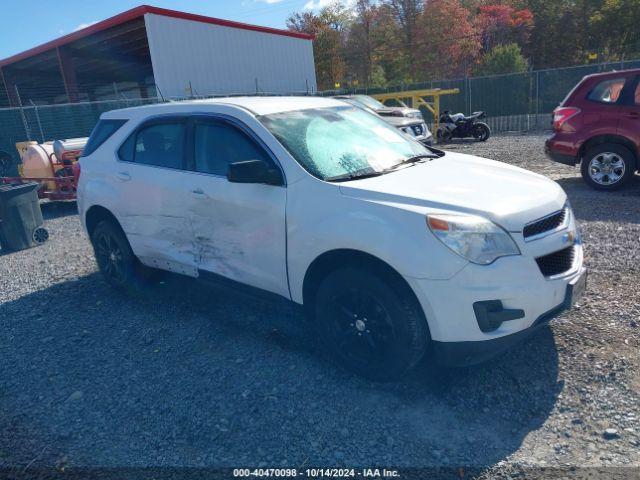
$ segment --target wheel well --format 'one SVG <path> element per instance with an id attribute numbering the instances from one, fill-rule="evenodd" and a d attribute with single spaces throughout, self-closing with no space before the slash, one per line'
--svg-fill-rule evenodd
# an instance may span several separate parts
<path id="1" fill-rule="evenodd" d="M 578 155 L 579 159 L 581 160 L 588 150 L 596 146 L 607 143 L 619 144 L 629 149 L 633 153 L 637 166 L 638 154 L 637 148 L 633 142 L 624 137 L 616 135 L 602 135 L 600 136 L 592 137 L 581 146 Z"/>
<path id="2" fill-rule="evenodd" d="M 96 226 L 102 221 L 107 220 L 113 222 L 117 227 L 121 229 L 120 224 L 114 215 L 107 209 L 101 206 L 93 206 L 86 212 L 85 222 L 87 231 L 90 237 L 91 237 Z"/>
<path id="3" fill-rule="evenodd" d="M 374 256 L 367 253 L 356 250 L 346 249 L 339 249 L 326 252 L 314 260 L 308 268 L 303 281 L 303 304 L 306 309 L 311 309 L 314 303 L 316 293 L 323 279 L 332 272 L 338 269 L 348 267 L 363 269 L 368 270 L 381 276 L 398 286 L 409 294 L 418 307 L 420 307 L 419 302 L 413 290 L 403 277 L 395 269 L 385 262 Z M 308 313 L 312 313 L 311 310 L 307 310 Z"/>

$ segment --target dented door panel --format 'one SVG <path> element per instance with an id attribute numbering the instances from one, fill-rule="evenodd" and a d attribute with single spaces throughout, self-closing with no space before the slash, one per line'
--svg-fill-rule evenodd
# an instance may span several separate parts
<path id="1" fill-rule="evenodd" d="M 186 216 L 194 232 L 193 249 L 198 268 L 258 288 L 289 298 L 286 267 L 286 231 L 285 222 L 286 188 L 256 184 L 232 184 L 225 178 L 212 175 L 193 173 L 193 185 L 205 194 L 198 197 L 192 197 Z"/>

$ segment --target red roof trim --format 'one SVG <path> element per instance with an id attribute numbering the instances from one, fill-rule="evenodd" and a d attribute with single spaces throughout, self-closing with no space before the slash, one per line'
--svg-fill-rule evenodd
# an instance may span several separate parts
<path id="1" fill-rule="evenodd" d="M 8 65 L 65 45 L 74 41 L 143 16 L 147 13 L 200 22 L 241 29 L 273 34 L 308 40 L 315 39 L 312 35 L 279 29 L 248 24 L 195 14 L 183 12 L 146 5 L 141 5 L 82 29 L 7 58 L 0 60 L 0 67 Z"/>

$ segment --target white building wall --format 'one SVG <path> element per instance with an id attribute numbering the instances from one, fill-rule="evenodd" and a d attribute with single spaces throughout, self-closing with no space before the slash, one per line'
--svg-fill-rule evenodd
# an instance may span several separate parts
<path id="1" fill-rule="evenodd" d="M 145 21 L 155 82 L 164 97 L 186 97 L 192 92 L 197 95 L 274 93 L 280 94 L 314 92 L 317 88 L 313 55 L 312 41 L 291 37 L 151 14 L 145 14 Z"/>

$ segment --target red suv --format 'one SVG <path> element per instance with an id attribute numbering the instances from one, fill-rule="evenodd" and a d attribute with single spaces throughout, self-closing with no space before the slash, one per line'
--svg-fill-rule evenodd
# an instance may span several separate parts
<path id="1" fill-rule="evenodd" d="M 553 121 L 554 135 L 546 141 L 545 150 L 548 156 L 554 161 L 573 166 L 581 162 L 581 174 L 588 185 L 598 190 L 616 190 L 632 177 L 640 167 L 640 69 L 587 75 L 568 95 L 559 107 L 554 110 Z"/>

